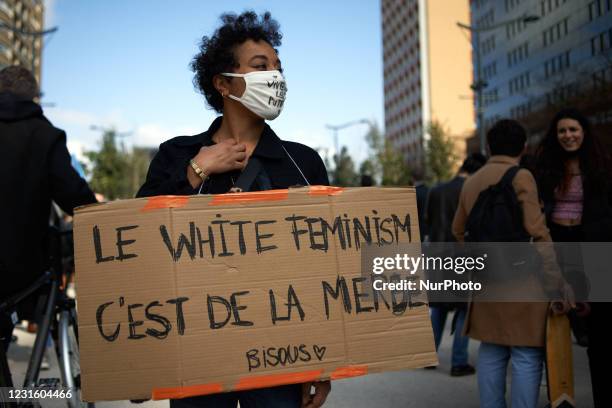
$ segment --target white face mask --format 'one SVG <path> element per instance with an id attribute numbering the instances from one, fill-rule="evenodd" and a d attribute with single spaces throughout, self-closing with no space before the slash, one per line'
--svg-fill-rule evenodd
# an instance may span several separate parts
<path id="1" fill-rule="evenodd" d="M 283 107 L 287 91 L 286 82 L 281 72 L 277 70 L 271 71 L 256 71 L 245 74 L 227 73 L 222 73 L 221 75 L 233 77 L 241 77 L 245 80 L 246 87 L 242 97 L 237 97 L 230 94 L 228 97 L 241 103 L 248 109 L 257 115 L 267 120 L 272 120 L 279 116 Z"/>

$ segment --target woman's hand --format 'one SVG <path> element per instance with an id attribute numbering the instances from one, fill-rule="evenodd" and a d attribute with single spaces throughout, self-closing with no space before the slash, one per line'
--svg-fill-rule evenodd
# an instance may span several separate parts
<path id="1" fill-rule="evenodd" d="M 228 139 L 211 146 L 203 146 L 198 153 L 193 159 L 206 175 L 218 174 L 230 171 L 244 168 L 246 161 L 246 144 L 238 144 L 234 139 Z M 193 188 L 196 188 L 202 181 L 189 164 L 187 167 L 187 176 L 189 181 Z"/>
<path id="2" fill-rule="evenodd" d="M 318 381 L 314 382 L 310 382 L 302 384 L 302 408 L 318 408 L 322 406 L 326 399 L 331 389 L 331 385 L 330 381 Z M 311 395 L 311 387 L 315 387 L 315 393 Z"/>

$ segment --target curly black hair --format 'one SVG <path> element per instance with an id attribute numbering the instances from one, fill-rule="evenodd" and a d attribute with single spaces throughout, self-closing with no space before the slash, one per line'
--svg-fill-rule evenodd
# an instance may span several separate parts
<path id="1" fill-rule="evenodd" d="M 587 190 L 598 192 L 605 190 L 605 186 L 610 186 L 610 180 L 612 176 L 612 162 L 598 135 L 593 132 L 589 118 L 575 108 L 567 108 L 558 112 L 554 117 L 544 138 L 536 150 L 536 170 L 535 175 L 541 197 L 547 202 L 552 202 L 554 198 L 554 192 L 558 187 L 562 192 L 567 189 L 569 181 L 569 174 L 564 166 L 570 155 L 560 145 L 557 134 L 558 123 L 563 119 L 572 119 L 578 122 L 583 130 L 584 137 L 583 142 L 577 153 L 580 169 L 583 174 L 583 181 Z"/>
<path id="2" fill-rule="evenodd" d="M 195 73 L 193 81 L 194 85 L 205 97 L 209 105 L 218 113 L 222 113 L 223 105 L 222 97 L 213 85 L 213 76 L 225 72 L 231 72 L 239 66 L 234 54 L 235 48 L 248 40 L 265 41 L 273 47 L 281 46 L 282 35 L 279 30 L 279 23 L 272 18 L 270 13 L 266 12 L 259 17 L 254 11 L 246 11 L 239 15 L 232 13 L 225 13 L 221 15 L 222 26 L 217 29 L 211 37 L 204 36 L 199 47 L 199 52 L 193 59 L 190 66 Z"/>

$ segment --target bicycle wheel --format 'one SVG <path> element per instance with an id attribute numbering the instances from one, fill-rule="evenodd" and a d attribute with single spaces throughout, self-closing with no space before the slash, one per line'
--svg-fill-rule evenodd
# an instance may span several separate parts
<path id="1" fill-rule="evenodd" d="M 81 398 L 80 356 L 78 345 L 78 332 L 75 308 L 61 311 L 58 326 L 59 354 L 59 362 L 63 386 L 71 390 L 72 394 L 68 401 L 69 408 L 94 407 L 93 403 L 83 402 Z"/>

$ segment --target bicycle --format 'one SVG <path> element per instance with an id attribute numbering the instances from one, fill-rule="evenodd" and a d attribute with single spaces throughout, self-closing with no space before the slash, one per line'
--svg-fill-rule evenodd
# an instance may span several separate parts
<path id="1" fill-rule="evenodd" d="M 38 329 L 23 384 L 23 388 L 39 387 L 44 386 L 55 388 L 59 386 L 70 391 L 66 396 L 68 408 L 93 407 L 93 403 L 82 402 L 80 388 L 80 370 L 78 340 L 78 329 L 75 300 L 67 295 L 67 288 L 72 276 L 71 269 L 64 266 L 71 263 L 70 259 L 62 258 L 60 240 L 62 236 L 71 236 L 72 231 L 61 231 L 52 226 L 50 235 L 54 240 L 55 249 L 50 252 L 55 254 L 51 262 L 51 267 L 29 287 L 3 301 L 0 305 L 0 312 L 10 316 L 15 316 L 17 306 L 25 299 L 34 293 L 44 288 L 48 288 L 44 311 Z M 39 375 L 45 349 L 49 336 L 52 338 L 60 370 L 61 379 L 40 379 Z M 0 387 L 14 387 L 4 347 L 0 347 Z"/>

